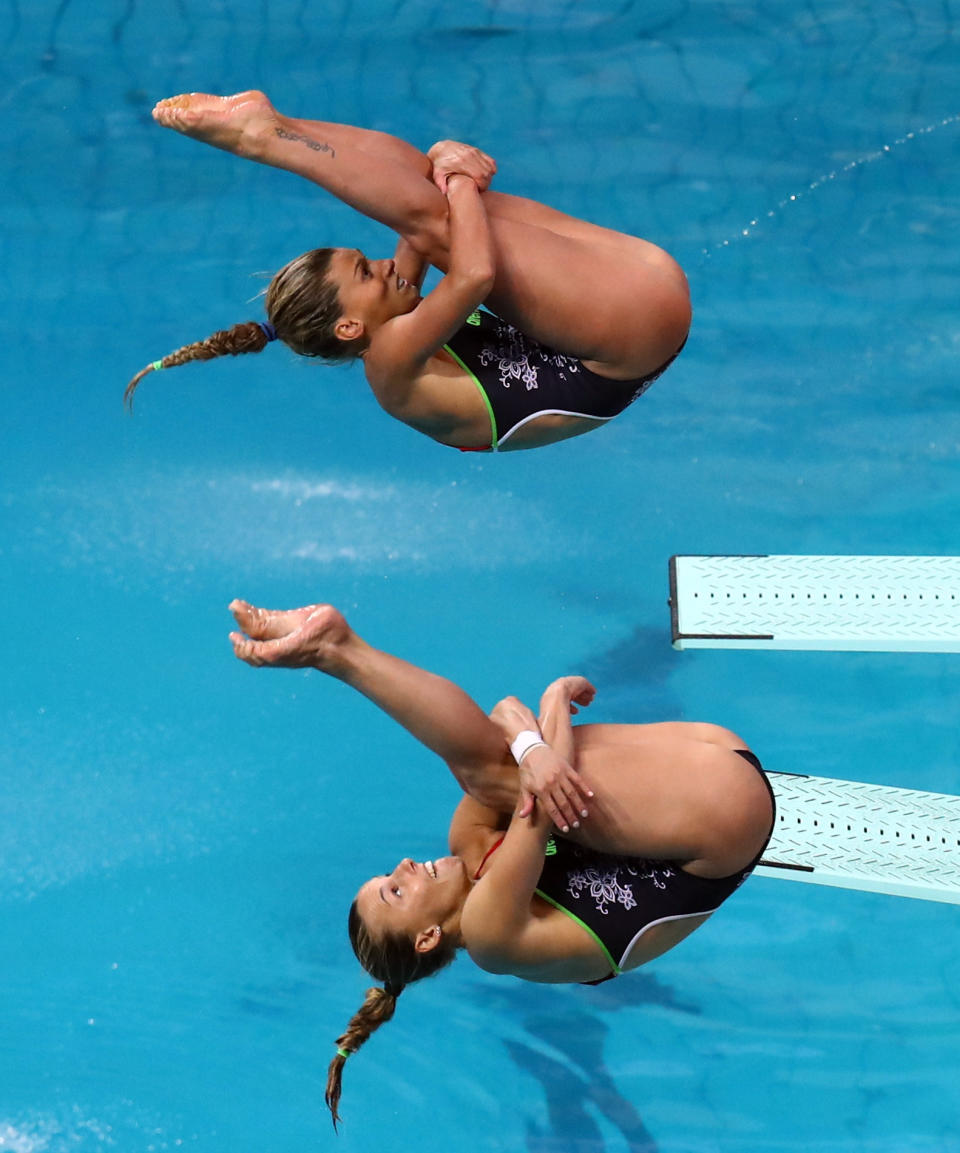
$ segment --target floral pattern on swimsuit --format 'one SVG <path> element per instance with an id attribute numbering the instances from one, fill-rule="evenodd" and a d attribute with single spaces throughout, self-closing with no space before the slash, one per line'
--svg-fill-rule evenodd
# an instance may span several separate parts
<path id="1" fill-rule="evenodd" d="M 483 367 L 497 366 L 500 386 L 509 389 L 513 383 L 522 384 L 528 392 L 539 388 L 539 367 L 551 367 L 563 381 L 567 379 L 566 373 L 574 374 L 583 371 L 580 362 L 574 358 L 528 340 L 523 333 L 508 323 L 497 318 L 495 329 L 496 342 L 485 343 L 480 351 L 479 360 Z"/>
<path id="2" fill-rule="evenodd" d="M 626 911 L 635 908 L 638 903 L 631 884 L 626 882 L 628 877 L 651 882 L 656 889 L 665 890 L 669 879 L 676 875 L 673 868 L 663 863 L 637 860 L 634 865 L 619 864 L 610 869 L 602 870 L 594 866 L 589 866 L 581 870 L 570 870 L 567 880 L 567 892 L 576 899 L 581 898 L 586 890 L 594 901 L 597 912 L 604 916 L 608 915 L 608 904 L 621 905 Z M 621 878 L 621 868 L 626 876 Z"/>

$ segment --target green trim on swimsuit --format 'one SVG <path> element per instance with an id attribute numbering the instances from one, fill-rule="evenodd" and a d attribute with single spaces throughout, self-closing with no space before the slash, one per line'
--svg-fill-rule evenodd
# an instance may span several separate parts
<path id="1" fill-rule="evenodd" d="M 498 444 L 498 435 L 495 415 L 490 401 L 482 384 L 472 371 L 449 345 L 444 345 L 443 349 L 449 353 L 460 367 L 467 373 L 477 387 L 486 407 L 492 431 L 491 451 L 496 451 Z"/>
<path id="2" fill-rule="evenodd" d="M 563 906 L 554 899 L 539 889 L 535 889 L 535 893 L 549 904 L 564 914 L 584 929 L 601 949 L 609 964 L 614 975 L 619 976 L 622 972 L 605 945 L 593 929 L 572 912 Z"/>

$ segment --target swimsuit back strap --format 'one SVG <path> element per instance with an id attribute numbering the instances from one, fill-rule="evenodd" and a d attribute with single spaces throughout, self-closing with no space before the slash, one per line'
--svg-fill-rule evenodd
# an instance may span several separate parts
<path id="1" fill-rule="evenodd" d="M 483 869 L 488 859 L 500 846 L 503 842 L 504 838 L 502 835 L 488 850 L 484 855 L 473 877 L 474 881 L 479 880 Z"/>

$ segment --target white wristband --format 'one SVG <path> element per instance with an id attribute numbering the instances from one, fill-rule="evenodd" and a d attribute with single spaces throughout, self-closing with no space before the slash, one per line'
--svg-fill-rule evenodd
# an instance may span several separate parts
<path id="1" fill-rule="evenodd" d="M 514 759 L 519 767 L 526 755 L 534 748 L 547 745 L 539 731 L 525 730 L 520 732 L 510 745 L 510 749 Z"/>

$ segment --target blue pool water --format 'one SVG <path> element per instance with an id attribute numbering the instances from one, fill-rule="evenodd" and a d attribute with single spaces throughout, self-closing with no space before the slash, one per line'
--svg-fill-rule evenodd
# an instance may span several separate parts
<path id="1" fill-rule="evenodd" d="M 457 792 L 439 765 L 363 701 L 315 675 L 249 671 L 226 646 L 231 596 L 282 606 L 330 599 L 373 641 L 456 679 L 487 706 L 509 691 L 531 699 L 558 672 L 583 670 L 599 684 L 595 720 L 712 719 L 743 732 L 771 768 L 960 792 L 957 661 L 954 656 L 673 652 L 669 645 L 666 558 L 680 552 L 956 553 L 960 484 L 960 196 L 960 6 L 953 0 L 845 2 L 505 0 L 463 6 L 415 0 L 186 0 L 150 5 L 134 0 L 6 0 L 1 4 L 3 449 L 0 467 L 0 589 L 4 611 L 0 750 L 0 1150 L 21 1153 L 343 1149 L 527 1150 L 531 1153 L 944 1153 L 960 1149 L 960 1012 L 956 908 L 756 879 L 673 955 L 599 990 L 532 986 L 459 965 L 404 997 L 394 1020 L 346 1070 L 343 1135 L 334 1139 L 321 1097 L 331 1046 L 367 986 L 344 937 L 345 908 L 359 881 L 401 857 L 437 854 Z M 665 244 L 688 269 L 697 313 L 688 350 L 643 401 L 603 431 L 541 451 L 483 458 L 446 451 L 382 415 L 354 369 L 326 370 L 279 350 L 148 379 L 131 421 L 119 401 L 133 371 L 182 343 L 259 312 L 260 273 L 319 243 L 343 241 L 386 252 L 387 235 L 301 183 L 158 130 L 148 110 L 164 94 L 253 86 L 290 112 L 387 128 L 424 145 L 444 135 L 476 141 L 499 159 L 501 185 Z"/>

